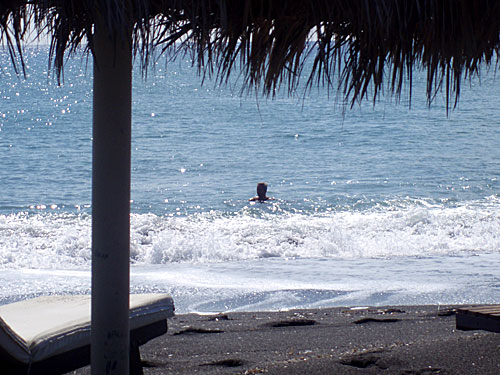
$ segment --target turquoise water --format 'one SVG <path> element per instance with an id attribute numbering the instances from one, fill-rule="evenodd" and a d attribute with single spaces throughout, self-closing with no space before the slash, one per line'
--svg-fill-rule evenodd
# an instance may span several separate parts
<path id="1" fill-rule="evenodd" d="M 500 198 L 499 193 L 500 86 L 493 72 L 484 71 L 481 78 L 465 82 L 458 107 L 447 115 L 443 95 L 439 94 L 430 109 L 426 105 L 424 73 L 416 72 L 411 109 L 404 94 L 399 104 L 389 96 L 382 97 L 374 107 L 371 101 L 346 109 L 334 92 L 298 90 L 292 97 L 279 92 L 273 101 L 255 94 L 241 95 L 237 79 L 224 88 L 209 80 L 204 85 L 189 61 L 180 59 L 166 65 L 161 59 L 144 81 L 138 68 L 134 74 L 133 110 L 132 211 L 132 291 L 159 290 L 173 293 L 179 311 L 251 310 L 342 305 L 424 303 L 482 303 L 499 301 Z M 27 50 L 28 78 L 14 76 L 6 51 L 0 52 L 0 154 L 2 158 L 0 205 L 0 303 L 46 293 L 89 293 L 92 63 L 79 57 L 68 59 L 62 87 L 47 75 L 47 49 L 35 48 Z M 274 201 L 264 204 L 249 204 L 258 181 L 266 181 Z"/>

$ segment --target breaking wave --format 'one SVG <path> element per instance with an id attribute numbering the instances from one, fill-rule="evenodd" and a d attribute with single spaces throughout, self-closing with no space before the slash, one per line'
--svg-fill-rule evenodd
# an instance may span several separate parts
<path id="1" fill-rule="evenodd" d="M 245 208 L 235 213 L 225 213 L 216 211 L 191 214 L 187 216 L 161 216 L 153 214 L 131 214 L 131 260 L 133 264 L 204 263 L 236 261 L 269 258 L 335 258 L 342 259 L 410 257 L 425 257 L 437 255 L 452 255 L 499 252 L 500 246 L 500 216 L 496 197 L 482 202 L 470 202 L 455 206 L 414 204 L 405 207 L 390 205 L 359 211 L 329 211 L 313 214 L 282 212 L 278 213 Z M 0 268 L 69 269 L 89 268 L 91 260 L 90 237 L 91 215 L 72 213 L 19 213 L 0 216 Z"/>

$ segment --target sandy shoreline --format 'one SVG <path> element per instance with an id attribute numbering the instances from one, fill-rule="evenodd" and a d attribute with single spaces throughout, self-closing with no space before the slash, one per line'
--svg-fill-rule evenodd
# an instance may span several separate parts
<path id="1" fill-rule="evenodd" d="M 455 330 L 454 306 L 398 306 L 394 307 L 354 308 L 333 308 L 309 310 L 295 310 L 283 312 L 260 312 L 230 313 L 218 315 L 201 315 L 193 314 L 179 315 L 170 320 L 168 333 L 141 347 L 141 351 L 145 374 L 371 374 L 476 374 L 486 375 L 500 374 L 500 334 L 477 331 L 464 332 Z M 86 368 L 74 373 L 83 374 L 90 371 Z"/>

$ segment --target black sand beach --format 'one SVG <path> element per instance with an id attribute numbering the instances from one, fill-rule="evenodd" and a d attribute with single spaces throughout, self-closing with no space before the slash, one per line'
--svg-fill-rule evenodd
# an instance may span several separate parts
<path id="1" fill-rule="evenodd" d="M 500 374 L 500 334 L 477 331 L 464 332 L 455 330 L 455 306 L 399 306 L 395 307 L 353 308 L 336 308 L 279 312 L 261 312 L 231 313 L 207 316 L 194 314 L 179 315 L 170 320 L 168 333 L 141 347 L 141 351 L 145 374 L 393 374 L 412 375 L 445 374 L 449 375 L 468 374 L 489 375 Z M 74 373 L 79 374 L 90 373 L 86 367 Z"/>

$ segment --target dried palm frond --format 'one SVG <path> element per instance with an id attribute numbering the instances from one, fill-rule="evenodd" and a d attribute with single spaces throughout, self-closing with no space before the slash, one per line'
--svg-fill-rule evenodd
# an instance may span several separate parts
<path id="1" fill-rule="evenodd" d="M 123 35 L 133 29 L 133 47 L 145 66 L 155 49 L 162 51 L 189 51 L 202 71 L 216 74 L 221 81 L 225 82 L 238 65 L 242 66 L 245 87 L 255 87 L 271 95 L 285 82 L 290 93 L 296 88 L 303 73 L 305 57 L 310 57 L 313 62 L 306 83 L 310 87 L 319 83 L 338 90 L 352 103 L 371 97 L 375 101 L 382 90 L 387 89 L 399 97 L 405 82 L 409 83 L 411 99 L 412 72 L 416 67 L 427 70 L 427 96 L 430 103 L 439 90 L 444 89 L 448 106 L 452 93 L 458 100 L 462 78 L 477 75 L 482 64 L 490 65 L 499 55 L 500 15 L 500 2 L 489 0 L 310 0 L 148 0 L 43 0 L 37 1 L 3 0 L 0 10 L 0 29 L 12 57 L 22 54 L 22 45 L 29 20 L 33 21 L 39 33 L 49 33 L 51 37 L 50 57 L 58 74 L 62 71 L 65 54 L 74 52 L 81 46 L 92 48 L 92 32 L 96 22 L 104 23 L 111 37 L 122 43 L 127 40 Z"/>

